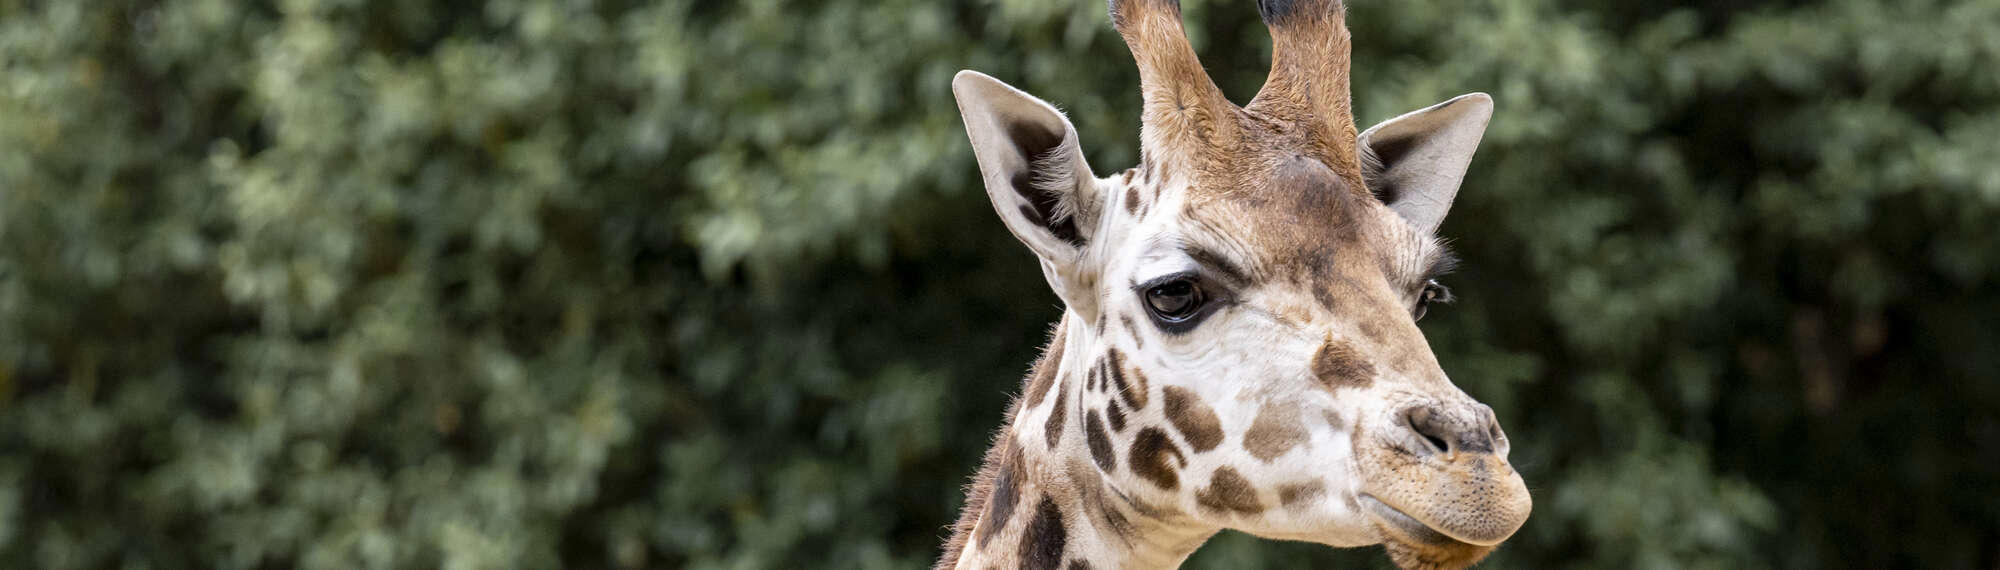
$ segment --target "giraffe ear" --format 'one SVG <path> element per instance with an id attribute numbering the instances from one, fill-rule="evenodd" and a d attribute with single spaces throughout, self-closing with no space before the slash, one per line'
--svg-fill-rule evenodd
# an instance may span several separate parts
<path id="1" fill-rule="evenodd" d="M 1494 103 L 1485 93 L 1472 93 L 1390 119 L 1370 128 L 1359 136 L 1360 145 L 1369 159 L 1364 170 L 1365 183 L 1374 194 L 1418 229 L 1426 233 L 1434 232 L 1449 210 L 1491 116 Z"/>
<path id="2" fill-rule="evenodd" d="M 1098 206 L 1094 177 L 1082 154 L 1073 125 L 1051 105 L 984 74 L 968 70 L 959 72 L 953 80 L 953 89 L 991 202 L 1009 230 L 1048 264 L 1065 269 L 1075 264 L 1095 229 Z"/>

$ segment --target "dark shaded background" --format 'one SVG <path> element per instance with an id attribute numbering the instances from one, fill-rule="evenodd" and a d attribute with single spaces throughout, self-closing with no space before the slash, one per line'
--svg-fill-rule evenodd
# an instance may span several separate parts
<path id="1" fill-rule="evenodd" d="M 1131 60 L 1095 0 L 563 1 L 212 0 L 0 1 L 0 567 L 27 568 L 923 567 L 934 555 L 973 466 L 1058 307 L 1031 260 L 990 213 L 947 84 L 955 70 L 982 69 L 1066 108 L 1095 164 L 1108 170 L 1134 163 L 1138 96 Z M 1537 501 L 1534 518 L 1488 565 L 1501 568 L 2000 567 L 2000 131 L 2000 1 L 1695 2 L 1354 0 L 1355 98 L 1364 125 L 1467 91 L 1491 92 L 1499 108 L 1445 233 L 1467 261 L 1447 282 L 1463 300 L 1423 322 L 1448 373 L 1501 416 Z M 1225 92 L 1246 101 L 1264 77 L 1269 42 L 1249 2 L 1184 1 L 1194 41 Z M 1194 557 L 1195 567 L 1383 565 L 1382 555 L 1223 535 Z"/>

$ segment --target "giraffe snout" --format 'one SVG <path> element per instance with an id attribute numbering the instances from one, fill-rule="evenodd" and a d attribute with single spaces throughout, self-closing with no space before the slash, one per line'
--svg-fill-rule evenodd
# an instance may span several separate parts
<path id="1" fill-rule="evenodd" d="M 1461 454 L 1487 454 L 1494 455 L 1504 460 L 1509 449 L 1508 442 L 1491 408 L 1477 402 L 1457 402 L 1451 403 L 1430 402 L 1407 406 L 1398 416 L 1403 427 L 1408 429 L 1412 445 L 1404 446 L 1421 455 L 1441 455 L 1453 459 Z"/>
<path id="2" fill-rule="evenodd" d="M 1376 521 L 1395 558 L 1462 559 L 1455 567 L 1471 563 L 1514 534 L 1524 524 L 1532 509 L 1532 499 L 1521 476 L 1507 461 L 1508 443 L 1490 407 L 1462 398 L 1416 402 L 1395 409 L 1391 426 L 1371 453 L 1375 462 L 1366 477 L 1361 504 Z"/>

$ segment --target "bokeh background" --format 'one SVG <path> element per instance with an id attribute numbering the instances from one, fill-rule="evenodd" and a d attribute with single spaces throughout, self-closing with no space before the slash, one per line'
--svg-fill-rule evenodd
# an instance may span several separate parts
<path id="1" fill-rule="evenodd" d="M 0 565 L 9 568 L 921 568 L 934 558 L 978 457 L 1059 308 L 1028 255 L 991 214 L 947 84 L 959 68 L 983 70 L 1063 106 L 1078 126 L 1091 162 L 1107 173 L 1136 161 L 1137 75 L 1099 0 L 514 0 L 419 2 L 384 0 L 0 0 Z M 1445 368 L 1463 389 L 1498 409 L 1538 503 L 1532 520 L 1488 565 L 1497 568 L 2000 568 L 2000 135 L 2000 1 L 1642 2 L 1567 0 L 1354 0 L 1355 99 L 1363 126 L 1467 91 L 1491 92 L 1499 109 L 1444 232 L 1466 260 L 1447 282 L 1463 300 L 1423 321 Z M 1264 79 L 1269 41 L 1249 1 L 1183 0 L 1194 43 L 1224 91 L 1244 102 Z M 1193 568 L 1385 567 L 1379 550 L 1340 551 L 1224 533 L 1189 561 Z"/>

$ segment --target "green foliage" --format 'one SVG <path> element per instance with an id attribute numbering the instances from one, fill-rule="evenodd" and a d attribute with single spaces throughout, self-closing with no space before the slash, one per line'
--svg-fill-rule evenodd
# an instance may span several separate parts
<path id="1" fill-rule="evenodd" d="M 1100 170 L 1126 167 L 1136 157 L 1136 73 L 1097 2 L 1072 0 L 739 2 L 506 0 L 422 4 L 368 0 L 0 2 L 0 566 L 31 568 L 445 567 L 923 567 L 932 557 L 1006 400 L 1058 310 L 1031 260 L 986 206 L 947 84 L 958 68 L 985 70 L 1066 108 Z M 2000 1 L 1705 4 L 1693 9 L 1610 2 L 1356 2 L 1356 102 L 1365 124 L 1469 90 L 1493 93 L 1499 110 L 1445 233 L 1468 261 L 1450 282 L 1464 300 L 1423 325 L 1454 380 L 1499 411 L 1538 503 L 1533 520 L 1494 559 L 1494 567 L 1993 567 L 2000 554 L 2000 292 Z M 1268 42 L 1248 2 L 1184 1 L 1192 35 L 1224 91 L 1246 100 L 1264 78 Z M 1382 566 L 1382 556 L 1224 535 L 1194 557 L 1194 567 L 1276 566 L 1305 561 Z"/>

